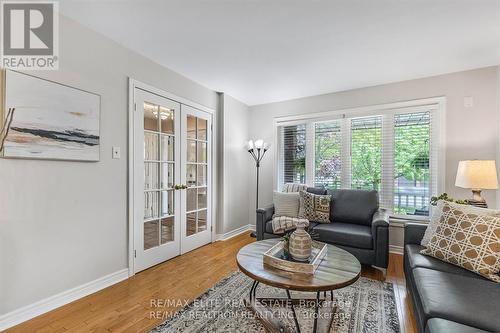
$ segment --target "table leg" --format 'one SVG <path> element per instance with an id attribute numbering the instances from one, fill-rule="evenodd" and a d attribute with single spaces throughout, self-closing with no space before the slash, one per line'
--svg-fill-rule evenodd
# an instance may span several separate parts
<path id="1" fill-rule="evenodd" d="M 313 333 L 315 333 L 317 332 L 318 320 L 319 310 L 320 296 L 320 292 L 317 292 L 316 302 L 315 307 L 315 315 L 314 320 Z"/>
<path id="2" fill-rule="evenodd" d="M 289 290 L 285 289 L 288 298 L 256 297 L 256 290 L 259 282 L 254 280 L 249 293 L 249 301 L 245 300 L 246 306 L 255 313 L 256 317 L 260 320 L 269 332 L 275 333 L 286 332 L 291 333 L 290 329 L 284 326 L 280 321 L 276 319 L 266 305 L 272 302 L 279 302 L 286 307 L 290 306 L 293 314 L 294 323 L 296 328 L 296 332 L 301 332 L 295 307 L 296 304 L 302 304 L 302 301 L 306 302 L 315 301 L 315 308 L 313 328 L 313 333 L 325 332 L 329 332 L 333 319 L 333 314 L 336 310 L 336 306 L 333 306 L 334 299 L 333 296 L 333 291 L 330 291 L 330 295 L 332 304 L 332 308 L 327 310 L 331 313 L 330 320 L 326 320 L 326 316 L 320 320 L 320 305 L 323 309 L 323 305 L 319 304 L 327 300 L 327 292 L 323 292 L 324 297 L 321 299 L 321 292 L 316 292 L 316 298 L 306 298 L 294 299 L 292 298 Z"/>
<path id="3" fill-rule="evenodd" d="M 286 290 L 287 296 L 290 301 L 290 305 L 292 310 L 294 322 L 298 333 L 300 333 L 300 328 L 297 317 L 294 305 L 291 297 L 290 292 L 289 290 Z"/>
<path id="4" fill-rule="evenodd" d="M 254 290 L 256 287 L 257 282 L 258 281 L 254 280 L 251 287 L 249 295 L 249 300 L 252 301 L 253 299 L 254 294 Z"/>

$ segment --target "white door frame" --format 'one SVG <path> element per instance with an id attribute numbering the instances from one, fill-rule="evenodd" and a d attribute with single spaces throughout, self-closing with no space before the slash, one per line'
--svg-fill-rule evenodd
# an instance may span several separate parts
<path id="1" fill-rule="evenodd" d="M 129 277 L 135 275 L 134 264 L 134 178 L 134 115 L 135 109 L 134 90 L 138 88 L 157 95 L 211 114 L 212 116 L 212 150 L 211 154 L 212 162 L 211 178 L 212 176 L 211 204 L 212 230 L 211 234 L 213 243 L 216 239 L 216 223 L 217 203 L 216 199 L 217 187 L 217 160 L 215 157 L 217 156 L 216 133 L 217 129 L 216 112 L 212 109 L 182 97 L 178 96 L 129 77 L 128 82 L 129 86 L 128 97 L 128 152 L 127 156 L 128 160 L 128 180 L 127 184 L 128 208 L 128 269 Z"/>

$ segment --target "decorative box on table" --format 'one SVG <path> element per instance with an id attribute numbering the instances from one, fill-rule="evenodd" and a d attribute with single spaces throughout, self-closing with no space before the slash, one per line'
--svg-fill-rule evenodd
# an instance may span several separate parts
<path id="1" fill-rule="evenodd" d="M 312 252 L 309 260 L 303 262 L 292 259 L 290 255 L 285 253 L 284 246 L 284 242 L 282 240 L 264 253 L 263 258 L 264 265 L 265 264 L 278 269 L 292 272 L 309 274 L 313 274 L 327 253 L 327 248 L 326 244 L 312 240 Z"/>

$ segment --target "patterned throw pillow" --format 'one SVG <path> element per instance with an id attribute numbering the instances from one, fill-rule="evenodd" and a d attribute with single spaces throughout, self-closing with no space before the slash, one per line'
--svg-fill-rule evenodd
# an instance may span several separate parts
<path id="1" fill-rule="evenodd" d="M 474 272 L 496 282 L 500 282 L 500 217 L 481 214 L 470 213 L 460 205 L 456 206 L 446 202 L 443 203 L 442 214 L 435 232 L 428 244 L 427 248 L 421 251 L 421 253 L 461 267 Z"/>
<path id="2" fill-rule="evenodd" d="M 305 219 L 283 216 L 277 216 L 273 217 L 272 222 L 273 233 L 277 234 L 281 234 L 286 232 L 287 231 L 295 229 L 299 223 L 307 227 L 309 225 L 309 221 Z"/>
<path id="3" fill-rule="evenodd" d="M 322 223 L 330 223 L 329 217 L 330 213 L 330 209 L 331 195 L 318 195 L 306 192 L 307 191 L 299 191 L 300 198 L 300 202 L 298 218 L 306 219 L 310 221 Z"/>
<path id="4" fill-rule="evenodd" d="M 481 208 L 469 205 L 458 204 L 453 202 L 448 202 L 443 200 L 439 200 L 435 208 L 427 228 L 421 241 L 421 245 L 426 247 L 435 232 L 440 220 L 442 213 L 444 203 L 446 203 L 453 208 L 457 208 L 469 214 L 478 214 L 494 216 L 500 217 L 500 211 L 498 210 L 489 209 Z"/>
<path id="5" fill-rule="evenodd" d="M 306 184 L 290 183 L 285 183 L 282 191 L 283 192 L 287 193 L 294 192 L 306 191 L 308 187 Z"/>
<path id="6" fill-rule="evenodd" d="M 284 193 L 275 191 L 273 195 L 273 201 L 275 209 L 275 216 L 284 216 L 297 218 L 299 210 L 299 193 L 295 192 L 296 193 Z"/>

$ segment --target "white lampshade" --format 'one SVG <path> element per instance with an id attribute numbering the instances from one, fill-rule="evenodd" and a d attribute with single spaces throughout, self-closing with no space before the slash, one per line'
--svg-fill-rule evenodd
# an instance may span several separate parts
<path id="1" fill-rule="evenodd" d="M 466 160 L 464 161 L 460 161 L 458 167 L 455 185 L 462 188 L 477 189 L 498 189 L 498 182 L 497 178 L 496 165 L 494 160 Z"/>
<path id="2" fill-rule="evenodd" d="M 263 148 L 264 144 L 264 141 L 261 139 L 259 139 L 255 141 L 255 147 L 256 149 L 260 149 Z"/>
<path id="3" fill-rule="evenodd" d="M 254 144 L 253 140 L 249 140 L 246 145 L 246 147 L 249 151 L 250 150 L 254 149 Z"/>

